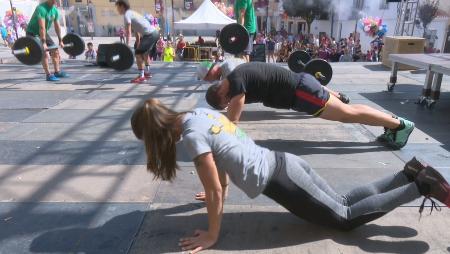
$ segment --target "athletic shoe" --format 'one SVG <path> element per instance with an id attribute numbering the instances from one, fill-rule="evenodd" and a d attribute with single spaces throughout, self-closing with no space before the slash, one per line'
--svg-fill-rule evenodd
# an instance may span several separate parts
<path id="1" fill-rule="evenodd" d="M 144 75 L 145 78 L 147 79 L 152 78 L 152 74 L 149 72 L 145 72 Z"/>
<path id="2" fill-rule="evenodd" d="M 48 75 L 47 74 L 46 81 L 50 81 L 55 82 L 55 81 L 59 81 L 61 80 L 54 75 L 52 74 Z"/>
<path id="3" fill-rule="evenodd" d="M 404 147 L 406 144 L 410 135 L 414 129 L 415 127 L 414 123 L 405 119 L 399 117 L 398 119 L 404 123 L 404 128 L 400 130 L 396 131 L 394 131 L 395 135 L 394 142 L 394 146 L 399 149 Z"/>
<path id="4" fill-rule="evenodd" d="M 384 133 L 377 137 L 377 140 L 380 142 L 394 143 L 395 135 L 393 131 L 385 127 L 384 129 Z"/>
<path id="5" fill-rule="evenodd" d="M 408 178 L 411 182 L 415 181 L 416 177 L 421 171 L 427 167 L 427 164 L 422 161 L 423 160 L 418 159 L 415 157 L 412 158 L 412 159 L 405 164 L 403 171 Z"/>
<path id="6" fill-rule="evenodd" d="M 349 98 L 346 94 L 340 93 L 339 94 L 339 98 L 343 103 L 348 104 L 350 103 L 350 99 Z"/>
<path id="7" fill-rule="evenodd" d="M 435 208 L 439 210 L 438 207 L 431 198 L 434 198 L 441 202 L 450 208 L 450 185 L 440 173 L 436 170 L 430 166 L 428 166 L 419 172 L 415 180 L 416 185 L 417 184 L 420 194 L 424 195 L 425 198 L 419 210 L 420 214 L 422 212 L 425 204 L 426 200 L 432 200 L 432 209 Z"/>
<path id="8" fill-rule="evenodd" d="M 131 80 L 131 83 L 140 84 L 146 81 L 146 78 L 145 77 L 141 77 L 140 76 L 136 77 L 137 78 Z"/>
<path id="9" fill-rule="evenodd" d="M 55 77 L 60 78 L 66 78 L 70 76 L 65 72 L 63 71 L 58 71 L 60 72 L 55 72 L 54 75 Z"/>

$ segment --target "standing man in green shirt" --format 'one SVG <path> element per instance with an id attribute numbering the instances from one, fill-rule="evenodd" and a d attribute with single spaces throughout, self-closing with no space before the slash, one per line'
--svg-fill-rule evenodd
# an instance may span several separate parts
<path id="1" fill-rule="evenodd" d="M 252 0 L 235 0 L 235 4 L 234 8 L 235 12 L 235 17 L 238 24 L 240 24 L 246 28 L 249 34 L 249 43 L 244 53 L 244 59 L 249 63 L 249 57 L 253 49 L 253 43 L 254 37 L 257 31 L 256 17 L 254 8 Z"/>
<path id="2" fill-rule="evenodd" d="M 61 35 L 61 28 L 59 22 L 59 13 L 56 7 L 56 0 L 47 0 L 37 6 L 28 24 L 26 31 L 27 36 L 38 37 L 40 40 L 45 51 L 44 58 L 42 61 L 42 65 L 45 72 L 47 81 L 59 81 L 59 78 L 69 77 L 66 73 L 60 70 L 60 56 L 58 48 L 48 34 L 50 27 L 54 22 L 55 31 L 57 35 L 60 48 L 64 46 Z M 50 73 L 49 69 L 47 49 L 48 49 L 54 66 L 54 74 Z"/>

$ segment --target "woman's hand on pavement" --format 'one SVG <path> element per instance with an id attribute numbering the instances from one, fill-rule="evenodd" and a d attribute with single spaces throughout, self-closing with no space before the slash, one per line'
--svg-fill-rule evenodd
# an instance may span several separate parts
<path id="1" fill-rule="evenodd" d="M 193 237 L 180 238 L 179 242 L 179 246 L 181 246 L 182 250 L 185 251 L 189 251 L 190 254 L 194 254 L 211 247 L 212 246 L 217 242 L 217 236 L 213 236 L 207 231 L 200 230 L 196 230 Z"/>

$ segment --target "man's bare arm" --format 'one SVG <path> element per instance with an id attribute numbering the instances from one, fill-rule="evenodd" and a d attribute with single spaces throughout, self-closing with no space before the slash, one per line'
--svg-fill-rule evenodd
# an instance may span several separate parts
<path id="1" fill-rule="evenodd" d="M 241 25 L 244 26 L 245 22 L 245 18 L 246 10 L 244 9 L 243 8 L 240 12 L 239 20 Z"/>
<path id="2" fill-rule="evenodd" d="M 54 22 L 54 26 L 56 34 L 57 35 L 59 44 L 62 42 L 61 30 L 61 26 L 60 25 L 59 20 L 55 20 Z"/>
<path id="3" fill-rule="evenodd" d="M 239 120 L 244 107 L 245 101 L 245 95 L 243 92 L 242 94 L 235 96 L 232 98 L 228 106 L 227 113 L 228 119 L 234 123 L 237 123 Z"/>
<path id="4" fill-rule="evenodd" d="M 131 25 L 132 24 L 127 24 L 126 29 L 125 27 L 126 37 L 126 43 L 128 46 L 131 38 L 132 31 L 131 26 Z"/>

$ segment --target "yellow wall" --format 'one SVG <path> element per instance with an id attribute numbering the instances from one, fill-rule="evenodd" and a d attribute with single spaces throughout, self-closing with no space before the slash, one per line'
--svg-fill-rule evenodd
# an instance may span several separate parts
<path id="1" fill-rule="evenodd" d="M 108 35 L 108 26 L 112 26 L 118 29 L 123 25 L 123 18 L 117 12 L 115 6 L 115 2 L 110 2 L 110 0 L 91 0 L 93 9 L 94 11 L 93 16 L 95 27 L 95 33 L 97 36 Z M 154 0 L 130 0 L 130 5 L 132 9 L 142 14 L 147 13 L 155 14 L 154 4 Z M 69 0 L 70 6 L 74 6 L 75 9 L 70 16 L 75 28 L 76 33 L 77 31 L 77 20 L 76 7 L 80 7 L 84 10 L 86 6 L 86 0 L 82 0 L 82 2 L 76 2 L 76 0 Z M 80 23 L 85 23 L 86 19 L 85 20 L 84 15 L 80 15 Z M 79 12 L 82 14 L 84 12 Z"/>

